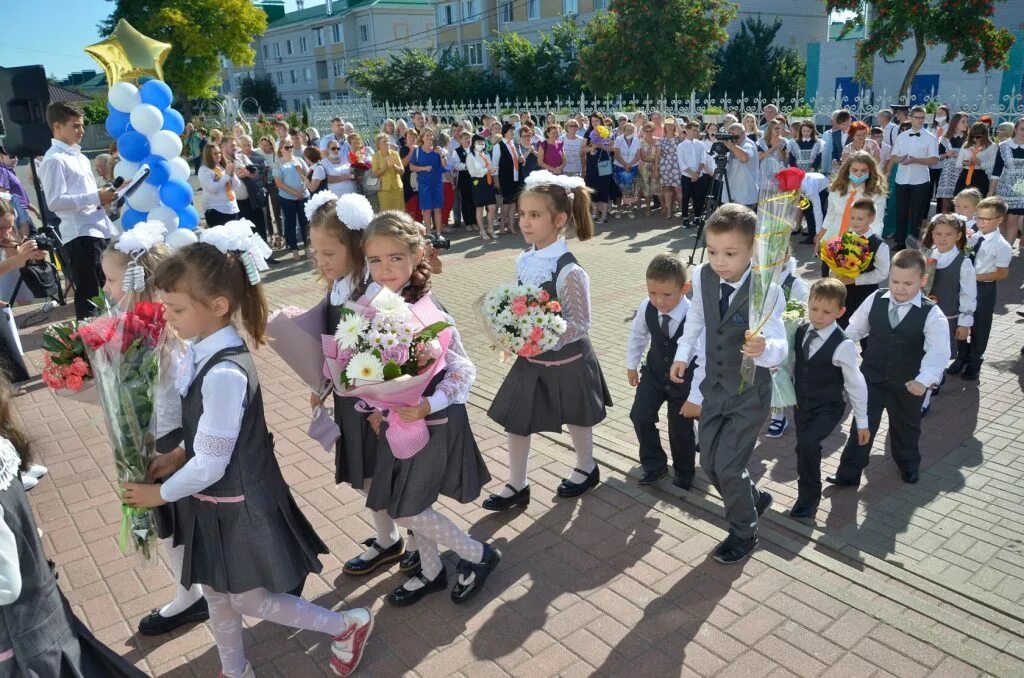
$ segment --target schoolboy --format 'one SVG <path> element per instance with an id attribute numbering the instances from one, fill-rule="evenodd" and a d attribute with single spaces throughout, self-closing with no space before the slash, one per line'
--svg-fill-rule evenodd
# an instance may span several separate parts
<path id="1" fill-rule="evenodd" d="M 672 381 L 685 383 L 685 373 L 694 356 L 703 364 L 707 375 L 691 384 L 689 399 L 681 411 L 686 417 L 700 415 L 699 437 L 701 466 L 724 500 L 726 517 L 730 524 L 729 535 L 712 554 L 721 563 L 737 563 L 748 557 L 758 543 L 758 519 L 773 501 L 770 493 L 758 490 L 746 469 L 760 430 L 768 417 L 771 398 L 771 368 L 780 365 L 789 350 L 782 315 L 785 305 L 782 290 L 772 283 L 767 298 L 777 300 L 761 333 L 753 334 L 750 329 L 749 306 L 752 255 L 756 220 L 755 212 L 741 205 L 727 204 L 714 211 L 705 224 L 707 254 L 710 262 L 699 267 L 694 274 L 691 306 L 671 371 Z M 752 358 L 755 368 L 749 383 L 741 384 L 742 357 Z"/>
<path id="2" fill-rule="evenodd" d="M 871 295 L 852 316 L 846 334 L 851 341 L 869 338 L 862 356 L 861 370 L 868 386 L 868 419 L 870 439 L 862 444 L 858 433 L 853 431 L 842 454 L 838 471 L 825 479 L 836 485 L 857 486 L 868 463 L 872 442 L 879 427 L 883 409 L 888 415 L 892 457 L 900 470 L 903 481 L 912 484 L 918 482 L 920 459 L 919 447 L 921 410 L 926 389 L 940 383 L 944 366 L 948 363 L 950 352 L 949 326 L 938 305 L 923 297 L 922 290 L 928 280 L 925 256 L 919 250 L 902 250 L 893 256 L 888 289 L 880 289 Z"/>
<path id="3" fill-rule="evenodd" d="M 846 306 L 851 316 L 870 295 L 879 289 L 879 285 L 888 278 L 890 263 L 890 247 L 870 228 L 876 217 L 876 210 L 873 200 L 869 198 L 860 198 L 853 203 L 850 210 L 849 226 L 852 231 L 868 240 L 868 246 L 874 256 L 868 267 L 855 278 L 837 277 L 847 288 Z M 839 318 L 840 327 L 845 328 L 848 323 L 845 315 Z"/>
<path id="4" fill-rule="evenodd" d="M 977 302 L 969 341 L 958 341 L 957 359 L 948 367 L 947 374 L 960 374 L 964 380 L 977 380 L 990 336 L 995 306 L 997 282 L 1007 278 L 1012 254 L 1012 247 L 1004 238 L 999 228 L 1008 211 L 1007 203 L 997 195 L 979 201 L 975 215 L 978 231 L 970 240 L 977 281 Z"/>
<path id="5" fill-rule="evenodd" d="M 793 345 L 790 349 L 794 357 L 794 383 L 797 401 L 795 412 L 798 483 L 798 497 L 789 514 L 794 518 L 813 518 L 821 497 L 821 472 L 822 442 L 841 422 L 845 413 L 844 390 L 853 410 L 858 444 L 866 445 L 870 437 L 867 412 L 867 387 L 858 365 L 857 349 L 835 322 L 844 315 L 847 287 L 835 278 L 822 278 L 811 284 L 806 321 L 797 328 Z"/>
<path id="6" fill-rule="evenodd" d="M 961 191 L 954 197 L 954 207 L 955 213 L 963 216 L 967 220 L 966 229 L 968 238 L 971 238 L 978 230 L 975 216 L 978 205 L 983 197 L 978 189 L 971 187 Z"/>
<path id="7" fill-rule="evenodd" d="M 684 265 L 675 255 L 659 254 L 650 263 L 646 272 L 648 298 L 641 303 L 633 320 L 627 348 L 627 380 L 637 391 L 630 415 L 639 443 L 639 456 L 643 472 L 640 485 L 654 484 L 668 475 L 667 460 L 656 425 L 660 408 L 667 401 L 668 432 L 674 475 L 673 484 L 685 490 L 690 489 L 695 469 L 695 436 L 694 419 L 683 416 L 682 408 L 688 397 L 697 361 L 690 362 L 686 381 L 680 385 L 672 381 L 668 375 L 683 333 L 690 303 L 685 296 L 689 289 Z M 645 349 L 647 353 L 646 361 L 640 366 Z"/>

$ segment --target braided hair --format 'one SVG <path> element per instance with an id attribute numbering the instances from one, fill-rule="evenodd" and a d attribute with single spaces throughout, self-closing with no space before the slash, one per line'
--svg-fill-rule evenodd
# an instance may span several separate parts
<path id="1" fill-rule="evenodd" d="M 409 303 L 415 303 L 430 292 L 432 271 L 424 255 L 426 242 L 424 235 L 425 228 L 404 211 L 388 210 L 379 214 L 371 221 L 366 230 L 363 239 L 364 246 L 373 239 L 379 237 L 391 238 L 403 244 L 412 253 L 419 251 L 421 255 L 406 286 L 401 292 L 402 297 Z"/>

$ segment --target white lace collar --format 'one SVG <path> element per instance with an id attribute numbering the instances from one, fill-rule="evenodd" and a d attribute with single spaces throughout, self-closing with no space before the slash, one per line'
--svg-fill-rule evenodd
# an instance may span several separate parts
<path id="1" fill-rule="evenodd" d="M 339 306 L 348 301 L 354 288 L 354 279 L 352 274 L 351 274 L 333 282 L 330 293 L 330 304 L 333 306 Z"/>
<path id="2" fill-rule="evenodd" d="M 21 460 L 12 443 L 6 437 L 0 437 L 0 491 L 8 490 L 13 478 L 20 478 L 20 472 Z"/>
<path id="3" fill-rule="evenodd" d="M 568 252 L 568 247 L 564 238 L 559 238 L 556 242 L 542 249 L 538 250 L 534 247 L 520 255 L 517 265 L 517 277 L 521 282 L 540 285 L 551 280 L 555 273 L 560 257 Z"/>

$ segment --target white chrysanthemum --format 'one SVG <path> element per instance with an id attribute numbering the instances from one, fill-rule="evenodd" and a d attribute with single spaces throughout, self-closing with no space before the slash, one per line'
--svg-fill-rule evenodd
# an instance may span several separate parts
<path id="1" fill-rule="evenodd" d="M 345 350 L 356 349 L 360 335 L 367 329 L 367 322 L 364 316 L 360 314 L 350 314 L 342 317 L 335 332 L 335 339 L 340 349 Z"/>
<path id="2" fill-rule="evenodd" d="M 383 366 L 380 360 L 371 353 L 366 352 L 362 352 L 354 355 L 351 359 L 346 369 L 346 376 L 350 383 L 356 380 L 369 381 L 383 381 L 384 377 L 383 372 Z"/>
<path id="3" fill-rule="evenodd" d="M 380 290 L 371 301 L 371 305 L 380 313 L 386 316 L 396 316 L 406 310 L 406 302 L 402 297 L 389 289 L 385 287 Z"/>

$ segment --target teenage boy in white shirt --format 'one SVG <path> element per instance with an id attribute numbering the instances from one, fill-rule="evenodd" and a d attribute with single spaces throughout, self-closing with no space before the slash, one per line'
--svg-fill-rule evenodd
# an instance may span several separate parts
<path id="1" fill-rule="evenodd" d="M 938 142 L 935 136 L 923 127 L 926 119 L 924 107 L 914 106 L 910 112 L 912 128 L 898 135 L 892 150 L 892 160 L 897 168 L 895 181 L 896 185 L 897 222 L 893 250 L 897 252 L 906 248 L 906 241 L 909 233 L 918 234 L 928 214 L 931 192 L 931 180 L 929 168 L 938 158 Z"/>

